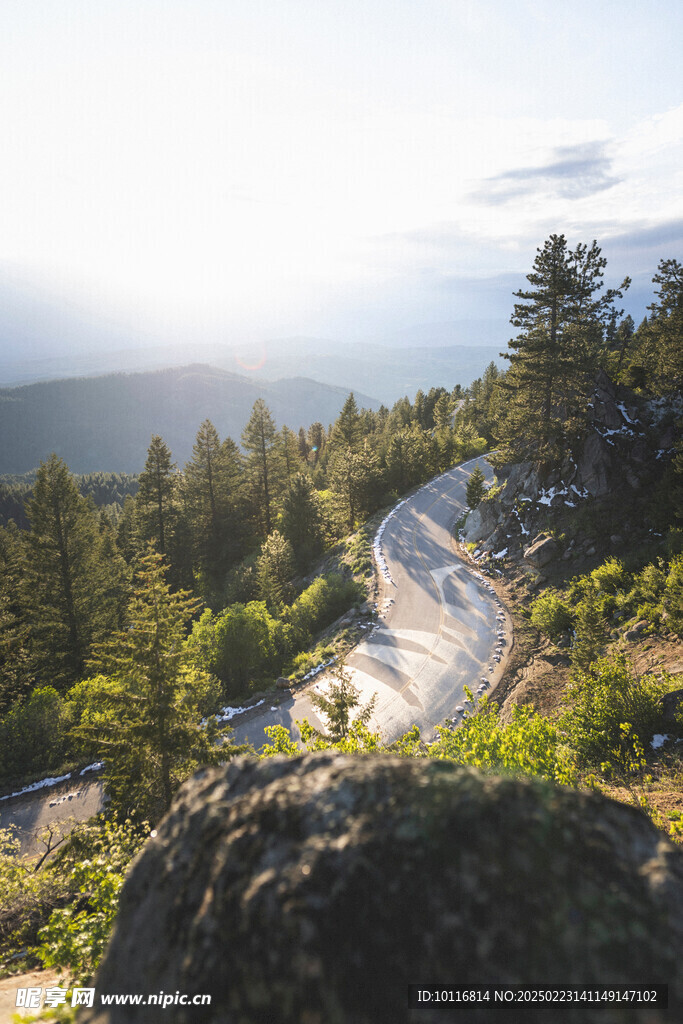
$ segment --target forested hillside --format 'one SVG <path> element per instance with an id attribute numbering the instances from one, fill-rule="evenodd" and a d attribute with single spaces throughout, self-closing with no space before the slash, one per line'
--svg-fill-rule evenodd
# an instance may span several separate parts
<path id="1" fill-rule="evenodd" d="M 21 474 L 32 470 L 54 450 L 77 473 L 113 472 L 134 474 L 142 469 L 145 450 L 152 434 L 161 434 L 182 462 L 191 456 L 193 434 L 201 420 L 210 418 L 221 434 L 239 437 L 257 397 L 265 399 L 277 420 L 299 427 L 320 420 L 327 427 L 339 412 L 349 391 L 302 378 L 258 383 L 251 379 L 202 364 L 139 374 L 114 374 L 101 377 L 60 380 L 0 390 L 0 473 Z M 358 398 L 367 408 L 377 409 L 380 402 L 361 393 Z"/>

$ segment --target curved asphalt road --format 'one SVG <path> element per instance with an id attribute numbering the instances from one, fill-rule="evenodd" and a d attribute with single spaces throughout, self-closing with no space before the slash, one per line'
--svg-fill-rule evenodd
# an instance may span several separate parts
<path id="1" fill-rule="evenodd" d="M 501 676 L 511 640 L 511 623 L 491 587 L 457 557 L 451 529 L 466 505 L 466 483 L 476 463 L 490 480 L 493 473 L 483 457 L 461 465 L 428 483 L 401 505 L 388 521 L 382 539 L 382 552 L 392 579 L 382 580 L 379 625 L 345 660 L 364 703 L 376 692 L 378 701 L 370 724 L 389 743 L 417 724 L 424 740 L 434 739 L 434 727 L 456 714 L 455 707 L 463 704 L 465 684 L 475 691 L 484 677 L 493 688 Z M 325 680 L 322 674 L 306 691 L 292 695 L 264 713 L 234 726 L 234 740 L 261 746 L 265 739 L 263 727 L 280 723 L 299 735 L 294 722 L 306 718 L 316 727 L 324 728 L 310 700 L 311 687 Z M 506 633 L 499 663 L 493 659 L 499 642 L 499 629 Z"/>

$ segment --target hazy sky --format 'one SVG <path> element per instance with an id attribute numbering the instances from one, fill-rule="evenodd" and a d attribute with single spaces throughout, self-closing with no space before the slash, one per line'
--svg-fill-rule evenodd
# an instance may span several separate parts
<path id="1" fill-rule="evenodd" d="M 630 273 L 635 279 L 633 302 L 643 296 L 660 257 L 683 258 L 683 3 L 674 0 L 240 0 L 3 0 L 0 4 L 0 297 L 16 318 L 43 297 L 144 329 L 157 327 L 180 336 L 305 333 L 355 339 L 385 334 L 421 322 L 510 316 L 512 288 L 522 286 L 537 247 L 553 231 L 564 232 L 572 243 L 597 238 L 609 260 L 608 284 Z"/>

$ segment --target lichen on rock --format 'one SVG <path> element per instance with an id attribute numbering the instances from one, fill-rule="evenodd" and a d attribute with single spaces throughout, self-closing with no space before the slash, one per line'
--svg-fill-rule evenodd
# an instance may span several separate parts
<path id="1" fill-rule="evenodd" d="M 469 1009 L 465 1018 L 436 1010 L 408 1011 L 408 984 L 450 985 L 521 984 L 541 986 L 669 983 L 673 990 L 683 947 L 683 856 L 639 811 L 600 797 L 529 780 L 488 776 L 444 762 L 383 756 L 348 756 L 326 752 L 289 759 L 237 759 L 225 768 L 202 772 L 182 788 L 170 812 L 137 859 L 124 888 L 116 930 L 95 983 L 98 993 L 211 993 L 211 1007 L 111 1007 L 86 1011 L 83 1022 L 194 1024 L 364 1024 L 499 1020 L 490 1009 Z M 553 1021 L 657 1021 L 648 1010 L 584 1006 L 543 1017 Z M 529 1009 L 504 1011 L 506 1022 L 529 1021 Z"/>

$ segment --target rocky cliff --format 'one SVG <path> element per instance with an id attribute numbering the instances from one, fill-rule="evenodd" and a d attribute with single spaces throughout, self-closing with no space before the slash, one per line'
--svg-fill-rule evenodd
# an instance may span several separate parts
<path id="1" fill-rule="evenodd" d="M 620 504 L 624 510 L 637 503 L 662 476 L 662 471 L 673 455 L 676 438 L 675 420 L 683 414 L 683 401 L 680 395 L 648 401 L 622 385 L 616 385 L 602 371 L 597 379 L 590 407 L 588 430 L 574 452 L 554 467 L 527 462 L 499 467 L 495 474 L 503 486 L 468 516 L 463 532 L 463 541 L 474 545 L 482 555 L 505 557 L 524 562 L 539 570 L 566 552 L 549 534 L 548 525 L 590 501 L 599 508 L 601 503 Z M 590 537 L 575 538 L 572 546 L 583 546 L 583 553 L 590 555 L 594 540 Z M 612 544 L 618 547 L 620 539 L 617 535 Z"/>
<path id="2" fill-rule="evenodd" d="M 407 1010 L 407 985 L 531 984 L 541 986 L 667 983 L 681 995 L 677 972 L 683 951 L 683 856 L 639 811 L 600 797 L 531 781 L 485 776 L 447 763 L 385 757 L 354 757 L 325 753 L 292 759 L 238 760 L 223 769 L 201 773 L 183 787 L 170 812 L 134 864 L 123 893 L 118 924 L 96 981 L 97 993 L 211 993 L 212 1007 L 114 1007 L 90 1010 L 79 1020 L 93 1024 L 156 1024 L 374 1024 L 447 1020 L 529 1022 L 530 1010 L 468 1008 L 466 1014 Z M 681 1019 L 662 1011 L 584 1006 L 551 1012 L 542 1020 L 608 1023 Z"/>

